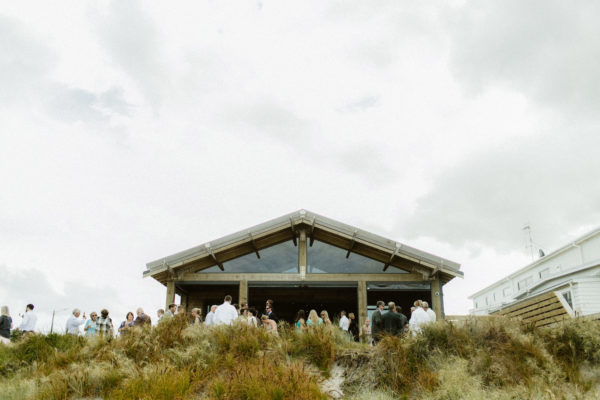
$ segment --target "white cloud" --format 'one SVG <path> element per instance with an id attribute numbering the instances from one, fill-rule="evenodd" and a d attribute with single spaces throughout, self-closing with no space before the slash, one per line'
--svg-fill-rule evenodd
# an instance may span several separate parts
<path id="1" fill-rule="evenodd" d="M 600 27 L 595 17 L 600 10 L 598 3 L 587 1 L 568 3 L 557 1 L 536 1 L 524 2 L 513 0 L 501 2 L 480 2 L 457 8 L 449 13 L 449 22 L 452 44 L 451 60 L 453 69 L 462 82 L 472 90 L 480 91 L 494 85 L 507 85 L 530 96 L 538 102 L 561 112 L 568 112 L 577 117 L 589 115 L 596 119 L 595 112 L 600 105 L 600 79 L 597 68 L 600 57 Z"/>
<path id="2" fill-rule="evenodd" d="M 595 155 L 600 139 L 594 132 L 574 132 L 573 128 L 565 126 L 545 135 L 507 142 L 504 146 L 484 149 L 480 153 L 467 158 L 451 169 L 439 175 L 435 185 L 431 191 L 418 200 L 416 211 L 407 223 L 410 233 L 431 235 L 460 247 L 469 242 L 475 242 L 504 251 L 522 247 L 524 243 L 521 230 L 525 223 L 531 225 L 537 242 L 548 245 L 547 251 L 567 240 L 568 233 L 580 226 L 600 223 L 600 187 L 593 183 L 600 180 L 600 162 Z"/>
<path id="3" fill-rule="evenodd" d="M 161 285 L 140 278 L 146 262 L 303 207 L 391 237 L 456 260 L 465 265 L 467 287 L 477 287 L 486 278 L 474 266 L 503 271 L 522 249 L 521 228 L 528 221 L 538 243 L 552 247 L 598 220 L 597 131 L 597 30 L 593 2 L 566 6 L 561 3 L 460 3 L 441 7 L 425 3 L 386 1 L 377 4 L 308 2 L 233 4 L 185 1 L 175 8 L 163 2 L 69 3 L 68 7 L 2 5 L 0 21 L 1 42 L 0 142 L 0 261 L 13 271 L 48 270 L 51 285 L 65 291 L 63 281 L 93 281 L 101 287 L 118 288 L 120 305 L 158 307 L 164 302 Z M 464 287 L 452 282 L 447 291 L 449 312 L 465 312 Z"/>

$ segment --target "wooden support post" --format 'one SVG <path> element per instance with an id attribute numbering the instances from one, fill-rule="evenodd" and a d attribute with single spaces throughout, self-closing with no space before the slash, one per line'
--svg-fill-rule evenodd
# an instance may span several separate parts
<path id="1" fill-rule="evenodd" d="M 301 279 L 304 280 L 306 275 L 307 261 L 307 241 L 306 232 L 303 228 L 299 233 L 298 257 L 298 269 Z"/>
<path id="2" fill-rule="evenodd" d="M 189 296 L 186 294 L 181 294 L 181 304 L 187 312 L 191 311 L 191 309 L 189 309 Z"/>
<path id="3" fill-rule="evenodd" d="M 436 314 L 437 320 L 441 320 L 444 318 L 443 301 L 443 296 L 441 283 L 438 275 L 437 274 L 431 282 L 431 294 L 432 302 L 431 306 Z"/>
<path id="4" fill-rule="evenodd" d="M 367 310 L 367 290 L 366 281 L 358 281 L 357 293 L 358 301 L 358 318 L 359 330 L 363 326 L 368 315 Z"/>
<path id="5" fill-rule="evenodd" d="M 240 308 L 243 303 L 247 303 L 248 301 L 248 281 L 246 280 L 241 280 L 239 283 L 239 302 Z"/>
<path id="6" fill-rule="evenodd" d="M 165 309 L 167 309 L 170 304 L 174 303 L 175 297 L 175 283 L 173 280 L 169 280 L 168 282 L 167 280 L 167 285 L 166 302 Z"/>

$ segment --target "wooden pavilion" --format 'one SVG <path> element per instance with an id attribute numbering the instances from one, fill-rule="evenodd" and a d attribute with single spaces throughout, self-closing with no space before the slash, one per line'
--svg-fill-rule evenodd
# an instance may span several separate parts
<path id="1" fill-rule="evenodd" d="M 444 316 L 443 285 L 455 277 L 463 277 L 459 264 L 305 210 L 300 210 L 253 227 L 149 263 L 143 275 L 152 277 L 167 287 L 166 304 L 174 302 L 176 293 L 181 296 L 181 302 L 186 308 L 201 307 L 205 316 L 211 304 L 220 304 L 226 294 L 232 295 L 236 304 L 247 302 L 259 310 L 263 309 L 266 299 L 274 299 L 274 308 L 281 319 L 292 321 L 298 309 L 328 310 L 332 319 L 342 310 L 356 313 L 360 327 L 374 309 L 377 300 L 394 301 L 402 306 L 405 314 L 409 316 L 411 303 L 417 299 L 427 300 L 440 319 Z"/>

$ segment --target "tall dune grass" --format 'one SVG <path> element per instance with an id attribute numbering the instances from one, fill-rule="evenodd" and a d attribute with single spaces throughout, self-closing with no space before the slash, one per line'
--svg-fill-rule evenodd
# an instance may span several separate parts
<path id="1" fill-rule="evenodd" d="M 531 329 L 505 318 L 481 320 L 474 318 L 457 325 L 451 323 L 439 322 L 426 326 L 421 334 L 400 339 L 393 337 L 385 337 L 375 349 L 370 363 L 361 368 L 375 372 L 369 386 L 355 380 L 349 383 L 348 391 L 358 394 L 367 390 L 385 393 L 391 391 L 400 398 L 447 399 L 511 399 L 600 398 L 600 323 L 576 319 L 550 328 Z"/>
<path id="2" fill-rule="evenodd" d="M 0 345 L 0 393 L 2 399 L 69 399 L 92 398 L 121 399 L 288 399 L 307 400 L 328 398 L 319 386 L 334 363 L 346 367 L 345 398 L 386 400 L 391 398 L 430 399 L 573 399 L 600 398 L 600 323 L 575 320 L 550 328 L 538 329 L 522 326 L 503 317 L 484 321 L 473 319 L 459 325 L 440 322 L 425 327 L 420 335 L 402 338 L 386 337 L 374 348 L 353 342 L 337 328 L 324 326 L 302 333 L 281 324 L 278 337 L 261 329 L 238 324 L 207 329 L 201 326 L 190 326 L 184 318 L 176 317 L 152 329 L 136 329 L 121 337 L 107 340 L 60 335 L 36 335 L 7 346 Z"/>

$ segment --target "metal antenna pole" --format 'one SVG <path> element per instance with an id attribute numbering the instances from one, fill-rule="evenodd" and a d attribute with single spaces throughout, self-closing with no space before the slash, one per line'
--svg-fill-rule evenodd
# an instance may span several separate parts
<path id="1" fill-rule="evenodd" d="M 55 314 L 55 310 L 53 310 L 51 323 L 51 327 L 50 334 L 54 333 L 53 332 L 53 327 Z"/>
<path id="2" fill-rule="evenodd" d="M 526 224 L 523 230 L 527 231 L 529 243 L 527 247 L 529 247 L 532 261 L 534 261 L 533 243 L 532 238 L 531 232 L 531 228 L 529 224 Z"/>

